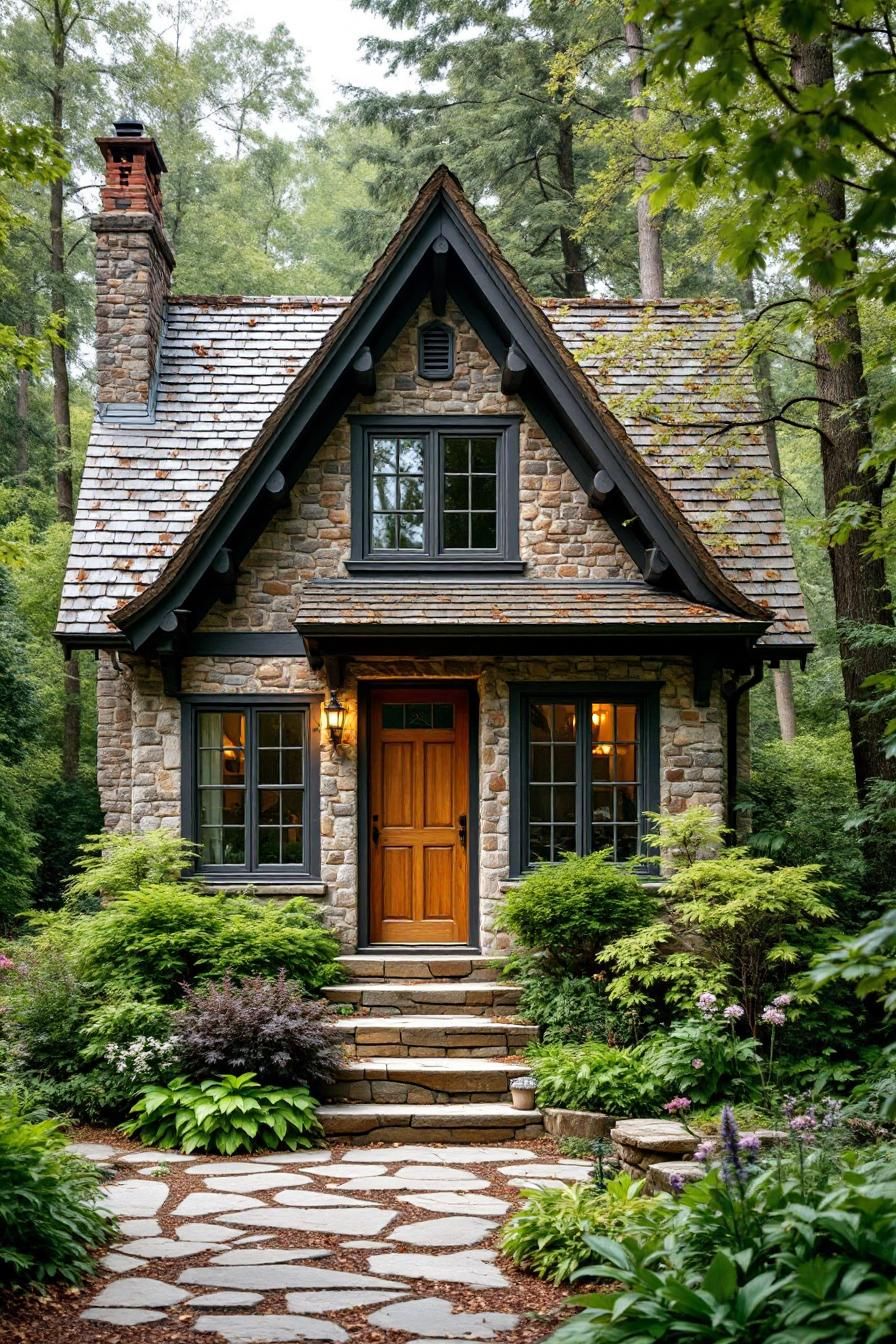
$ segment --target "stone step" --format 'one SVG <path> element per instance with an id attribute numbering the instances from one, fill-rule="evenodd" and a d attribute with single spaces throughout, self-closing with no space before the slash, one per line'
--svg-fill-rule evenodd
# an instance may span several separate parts
<path id="1" fill-rule="evenodd" d="M 500 970 L 507 958 L 501 955 L 485 956 L 474 954 L 437 953 L 433 954 L 364 953 L 341 956 L 338 960 L 352 979 L 362 981 L 397 981 L 401 980 L 424 981 L 493 981 L 499 978 Z"/>
<path id="2" fill-rule="evenodd" d="M 343 1035 L 348 1054 L 356 1059 L 413 1057 L 418 1058 L 456 1057 L 497 1058 L 520 1054 L 528 1045 L 538 1041 L 538 1028 L 532 1025 L 497 1021 L 483 1016 L 421 1015 L 400 1018 L 373 1016 L 337 1019 L 335 1024 Z"/>
<path id="3" fill-rule="evenodd" d="M 510 1080 L 527 1071 L 523 1064 L 505 1059 L 468 1058 L 458 1057 L 393 1059 L 386 1057 L 373 1057 L 346 1064 L 339 1072 L 337 1080 L 326 1088 L 327 1099 L 335 1101 L 416 1104 L 510 1102 Z"/>
<path id="4" fill-rule="evenodd" d="M 537 1110 L 523 1111 L 502 1103 L 413 1105 L 409 1104 L 337 1104 L 320 1106 L 318 1115 L 327 1136 L 356 1145 L 371 1143 L 417 1142 L 473 1143 L 510 1141 L 537 1137 L 543 1134 L 541 1115 Z"/>
<path id="5" fill-rule="evenodd" d="M 456 983 L 383 981 L 369 984 L 355 982 L 322 988 L 321 994 L 333 1003 L 348 1004 L 360 1015 L 390 1016 L 480 1014 L 512 1015 L 521 993 L 520 987 L 496 982 Z"/>

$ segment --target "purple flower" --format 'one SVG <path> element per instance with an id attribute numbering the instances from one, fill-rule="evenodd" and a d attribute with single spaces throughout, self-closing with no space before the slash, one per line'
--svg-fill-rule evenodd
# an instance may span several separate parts
<path id="1" fill-rule="evenodd" d="M 704 1061 L 699 1058 L 694 1058 L 691 1062 L 691 1067 L 695 1070 L 701 1070 L 704 1066 Z"/>
<path id="2" fill-rule="evenodd" d="M 790 1121 L 790 1128 L 792 1132 L 809 1137 L 817 1128 L 817 1121 L 813 1107 L 804 1114 L 794 1116 Z"/>
<path id="3" fill-rule="evenodd" d="M 739 1146 L 741 1152 L 748 1153 L 758 1153 L 761 1149 L 761 1142 L 758 1136 L 753 1134 L 740 1137 Z"/>
<path id="4" fill-rule="evenodd" d="M 786 1015 L 781 1009 L 773 1006 L 766 1006 L 763 1010 L 760 1017 L 761 1022 L 767 1025 L 779 1027 L 784 1025 L 786 1021 Z"/>
<path id="5" fill-rule="evenodd" d="M 684 1096 L 678 1096 L 663 1105 L 663 1109 L 670 1114 L 675 1114 L 688 1111 L 691 1107 L 692 1103 L 690 1099 Z"/>
<path id="6" fill-rule="evenodd" d="M 792 1096 L 786 1096 L 782 1104 L 782 1110 L 784 1117 L 788 1120 L 792 1119 L 795 1113 L 797 1104 L 797 1098 Z"/>
<path id="7" fill-rule="evenodd" d="M 703 1015 L 708 1018 L 714 1016 L 717 1011 L 718 1003 L 717 996 L 710 992 L 703 992 L 698 996 L 697 1003 L 698 1008 Z"/>
<path id="8" fill-rule="evenodd" d="M 11 970 L 15 965 L 14 961 L 5 954 L 0 953 L 0 971 Z"/>
<path id="9" fill-rule="evenodd" d="M 742 1158 L 740 1135 L 731 1106 L 724 1106 L 722 1113 L 720 1129 L 722 1151 L 721 1176 L 726 1183 L 735 1182 L 739 1185 L 745 1184 L 746 1174 Z"/>
<path id="10" fill-rule="evenodd" d="M 714 1141 L 710 1139 L 705 1139 L 698 1145 L 693 1154 L 694 1161 L 701 1163 L 706 1163 L 712 1156 L 715 1153 L 716 1145 Z"/>
<path id="11" fill-rule="evenodd" d="M 779 1008 L 787 1008 L 792 1002 L 792 994 L 784 993 L 779 995 L 772 1000 L 772 1006 Z"/>
<path id="12" fill-rule="evenodd" d="M 840 1122 L 842 1117 L 843 1103 L 835 1099 L 827 1099 L 825 1111 L 821 1123 L 823 1128 L 828 1129 L 834 1129 Z"/>
<path id="13" fill-rule="evenodd" d="M 673 1194 L 679 1195 L 684 1191 L 685 1183 L 684 1177 L 678 1172 L 670 1174 L 669 1181 L 670 1188 Z"/>
<path id="14" fill-rule="evenodd" d="M 744 1008 L 737 1004 L 730 1004 L 723 1009 L 723 1016 L 726 1020 L 733 1021 L 741 1019 L 744 1015 Z"/>

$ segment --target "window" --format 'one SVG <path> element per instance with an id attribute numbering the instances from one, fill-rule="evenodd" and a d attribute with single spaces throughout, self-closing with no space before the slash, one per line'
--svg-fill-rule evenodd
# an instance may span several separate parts
<path id="1" fill-rule="evenodd" d="M 199 847 L 198 865 L 205 870 L 275 876 L 279 873 L 313 874 L 318 867 L 317 802 L 318 797 L 316 735 L 312 733 L 313 704 L 306 701 L 272 702 L 267 696 L 245 701 L 190 697 L 184 703 L 184 816 L 187 830 Z"/>
<path id="2" fill-rule="evenodd" d="M 518 418 L 503 417 L 445 417 L 437 419 L 370 417 L 353 422 L 352 557 L 348 569 L 363 572 L 407 570 L 424 571 L 449 568 L 521 570 L 518 529 Z"/>
<path id="3" fill-rule="evenodd" d="M 568 852 L 581 854 L 607 849 L 619 863 L 642 853 L 643 812 L 656 810 L 658 795 L 658 688 L 647 684 L 616 684 L 598 686 L 519 686 L 511 688 L 512 769 L 511 778 L 513 867 L 516 874 L 542 862 L 555 862 Z"/>

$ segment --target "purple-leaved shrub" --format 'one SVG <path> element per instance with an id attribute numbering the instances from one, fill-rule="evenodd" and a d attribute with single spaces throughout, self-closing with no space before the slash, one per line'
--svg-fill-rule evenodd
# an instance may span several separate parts
<path id="1" fill-rule="evenodd" d="M 343 1055 L 331 1005 L 304 997 L 301 986 L 287 979 L 282 970 L 276 978 L 249 977 L 236 984 L 230 977 L 196 987 L 184 987 L 183 1007 L 173 1016 L 172 1029 L 177 1039 L 182 1071 L 197 1079 L 252 1072 L 260 1083 L 284 1086 L 307 1085 L 311 1090 L 334 1077 Z"/>

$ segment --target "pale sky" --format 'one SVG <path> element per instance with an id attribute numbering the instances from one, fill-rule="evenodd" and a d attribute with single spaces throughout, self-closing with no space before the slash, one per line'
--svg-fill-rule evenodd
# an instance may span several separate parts
<path id="1" fill-rule="evenodd" d="M 366 64 L 358 49 L 360 37 L 368 35 L 387 35 L 390 27 L 376 16 L 352 9 L 350 0 L 229 0 L 230 13 L 234 20 L 252 19 L 259 34 L 267 33 L 277 22 L 284 22 L 305 52 L 309 81 L 318 101 L 318 112 L 327 113 L 339 101 L 338 84 L 370 85 L 397 91 L 411 86 L 410 78 L 398 76 L 388 80 L 379 66 Z"/>

